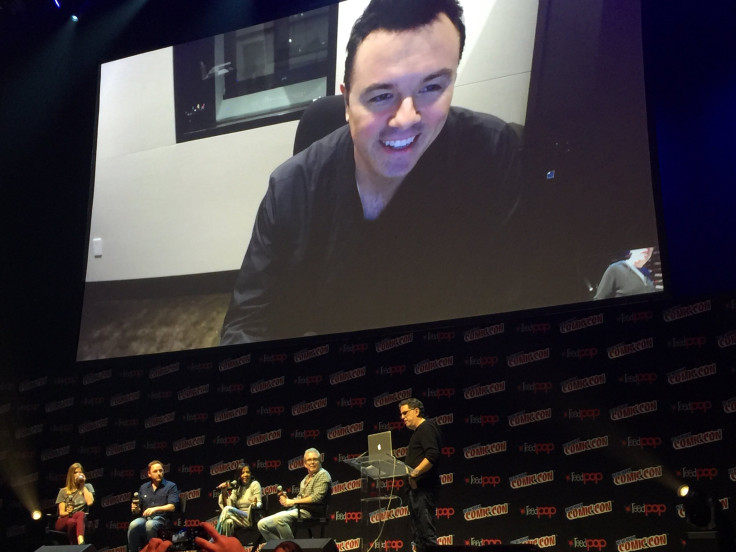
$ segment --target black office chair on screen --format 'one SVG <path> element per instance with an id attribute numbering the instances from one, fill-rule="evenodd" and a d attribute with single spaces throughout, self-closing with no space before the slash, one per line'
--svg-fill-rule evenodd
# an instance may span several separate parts
<path id="1" fill-rule="evenodd" d="M 299 121 L 294 140 L 293 155 L 305 149 L 314 142 L 320 139 L 343 125 L 347 124 L 345 117 L 345 107 L 342 94 L 322 97 L 316 100 L 305 109 Z"/>

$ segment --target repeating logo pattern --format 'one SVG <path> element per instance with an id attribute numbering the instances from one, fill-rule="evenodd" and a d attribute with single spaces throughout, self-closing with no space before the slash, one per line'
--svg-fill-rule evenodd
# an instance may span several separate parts
<path id="1" fill-rule="evenodd" d="M 341 551 L 359 550 L 373 543 L 378 550 L 411 551 L 406 480 L 364 481 L 348 462 L 365 452 L 368 433 L 392 431 L 395 456 L 404 458 L 410 433 L 398 419 L 398 402 L 413 395 L 421 399 L 445 435 L 440 460 L 442 487 L 436 515 L 442 545 L 532 544 L 561 551 L 632 552 L 649 548 L 683 549 L 688 529 L 676 487 L 683 482 L 710 491 L 732 521 L 730 502 L 736 486 L 736 417 L 736 311 L 733 299 L 711 299 L 684 304 L 646 304 L 536 317 L 499 317 L 471 327 L 451 326 L 393 334 L 386 331 L 367 336 L 254 345 L 84 364 L 77 374 L 46 374 L 4 384 L 0 389 L 0 410 L 12 423 L 4 428 L 3 463 L 17 467 L 0 502 L 0 513 L 6 521 L 20 508 L 17 497 L 39 495 L 42 506 L 51 507 L 70 463 L 81 461 L 97 491 L 97 545 L 123 551 L 131 496 L 146 478 L 145 464 L 154 457 L 165 461 L 166 477 L 176 482 L 187 503 L 188 525 L 216 518 L 216 485 L 232 478 L 241 465 L 248 464 L 268 495 L 275 495 L 280 487 L 294 492 L 302 475 L 301 452 L 317 446 L 334 481 L 329 532 Z M 10 521 L 3 536 L 23 538 L 25 525 Z M 392 496 L 388 502 L 362 501 L 379 493 Z"/>

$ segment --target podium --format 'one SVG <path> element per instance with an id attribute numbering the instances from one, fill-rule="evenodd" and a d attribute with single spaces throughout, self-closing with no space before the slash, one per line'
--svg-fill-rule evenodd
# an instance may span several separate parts
<path id="1" fill-rule="evenodd" d="M 405 476 L 409 474 L 410 468 L 404 463 L 393 456 L 387 454 L 379 455 L 363 456 L 342 461 L 351 466 L 361 473 L 361 478 L 366 478 L 374 480 L 391 479 Z"/>
<path id="2" fill-rule="evenodd" d="M 370 549 L 370 539 L 366 538 L 370 524 L 369 516 L 371 512 L 387 508 L 391 500 L 395 500 L 400 503 L 401 499 L 394 496 L 395 485 L 382 484 L 381 481 L 403 478 L 407 476 L 411 470 L 405 463 L 388 454 L 379 455 L 363 456 L 342 461 L 360 472 L 361 486 L 360 510 L 364 526 L 363 535 L 361 539 L 361 551 L 365 552 Z M 380 534 L 380 530 L 376 530 L 376 539 Z M 372 481 L 376 482 L 375 487 L 371 487 Z"/>

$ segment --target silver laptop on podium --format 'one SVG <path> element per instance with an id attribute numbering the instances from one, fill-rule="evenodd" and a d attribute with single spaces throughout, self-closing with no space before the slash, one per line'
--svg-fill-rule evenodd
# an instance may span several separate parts
<path id="1" fill-rule="evenodd" d="M 369 434 L 367 438 L 368 442 L 368 454 L 369 458 L 374 459 L 382 458 L 386 456 L 393 456 L 392 440 L 391 431 L 385 431 L 380 433 Z"/>
<path id="2" fill-rule="evenodd" d="M 368 461 L 364 466 L 365 474 L 373 478 L 378 479 L 391 478 L 404 476 L 408 473 L 406 465 L 395 457 L 393 453 L 391 431 L 377 433 L 368 435 Z"/>

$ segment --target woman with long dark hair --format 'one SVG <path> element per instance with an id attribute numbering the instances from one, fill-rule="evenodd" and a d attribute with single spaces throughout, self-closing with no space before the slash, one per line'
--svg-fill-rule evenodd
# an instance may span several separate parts
<path id="1" fill-rule="evenodd" d="M 232 536 L 236 527 L 252 527 L 251 508 L 260 506 L 262 502 L 262 489 L 260 483 L 252 478 L 251 471 L 249 465 L 244 465 L 234 486 L 230 483 L 224 483 L 219 486 L 222 490 L 219 500 L 219 504 L 222 509 L 216 528 L 219 533 L 226 536 Z"/>

